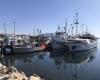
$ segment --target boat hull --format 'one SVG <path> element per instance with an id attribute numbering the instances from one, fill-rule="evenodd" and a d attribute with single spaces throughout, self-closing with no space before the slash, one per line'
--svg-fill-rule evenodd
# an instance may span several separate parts
<path id="1" fill-rule="evenodd" d="M 51 43 L 51 47 L 54 49 L 64 49 L 65 47 L 65 46 L 64 42 L 60 42 L 54 41 L 52 42 Z"/>
<path id="2" fill-rule="evenodd" d="M 45 49 L 41 47 L 32 48 L 20 47 L 16 47 L 14 48 L 13 49 L 13 50 L 9 48 L 6 48 L 4 53 L 3 51 L 3 54 L 16 53 L 29 53 L 42 51 Z M 1 47 L 0 50 L 1 52 Z"/>
<path id="3" fill-rule="evenodd" d="M 52 48 L 55 49 L 65 49 L 71 51 L 82 51 L 91 49 L 97 47 L 97 41 L 94 41 L 90 43 L 86 42 L 78 41 L 80 42 L 75 41 L 71 42 L 67 41 L 69 42 L 60 42 L 54 41 L 56 42 L 51 42 Z"/>
<path id="4" fill-rule="evenodd" d="M 97 41 L 94 41 L 91 43 L 79 42 L 80 43 L 74 42 L 64 43 L 66 44 L 66 48 L 69 48 L 70 51 L 82 51 L 91 49 L 97 47 Z"/>

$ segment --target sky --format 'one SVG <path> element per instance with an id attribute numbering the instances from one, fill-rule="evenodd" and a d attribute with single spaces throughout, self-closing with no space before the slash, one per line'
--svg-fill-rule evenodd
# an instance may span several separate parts
<path id="1" fill-rule="evenodd" d="M 79 15 L 78 14 L 79 24 L 79 28 L 81 24 L 87 24 L 87 26 L 90 32 L 98 36 L 100 36 L 100 17 L 100 0 L 0 0 L 0 32 L 4 32 L 4 24 L 5 22 L 6 26 L 7 33 L 13 33 L 13 21 L 17 22 L 16 23 L 15 25 L 16 33 L 24 33 L 33 34 L 34 28 L 38 28 L 42 30 L 43 33 L 48 33 L 55 32 L 57 29 L 58 25 L 62 26 L 60 27 L 64 26 L 65 22 L 65 20 L 66 18 L 68 22 L 68 26 L 73 23 L 74 15 L 75 17 L 76 11 Z"/>

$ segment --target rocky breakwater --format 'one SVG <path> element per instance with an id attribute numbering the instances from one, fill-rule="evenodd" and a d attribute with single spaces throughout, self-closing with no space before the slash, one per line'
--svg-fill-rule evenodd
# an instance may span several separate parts
<path id="1" fill-rule="evenodd" d="M 0 63 L 0 80 L 43 80 L 45 79 L 41 79 L 38 75 L 34 74 L 32 76 L 28 77 L 27 77 L 25 73 L 21 71 L 19 71 L 14 67 L 9 67 L 5 66 Z"/>

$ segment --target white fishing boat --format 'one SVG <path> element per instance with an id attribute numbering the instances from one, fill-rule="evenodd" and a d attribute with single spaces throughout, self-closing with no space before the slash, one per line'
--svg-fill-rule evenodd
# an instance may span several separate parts
<path id="1" fill-rule="evenodd" d="M 97 47 L 97 38 L 93 35 L 87 32 L 87 24 L 86 27 L 86 31 L 83 35 L 83 33 L 80 34 L 82 35 L 78 34 L 78 23 L 79 25 L 78 18 L 78 13 L 76 13 L 76 20 L 74 24 L 76 25 L 76 33 L 75 37 L 73 37 L 70 39 L 65 40 L 65 43 L 67 47 L 70 51 L 80 51 L 87 50 Z"/>
<path id="2" fill-rule="evenodd" d="M 65 39 L 65 33 L 61 32 L 56 32 L 54 36 L 52 36 L 51 45 L 54 49 L 59 48 L 64 48 L 65 44 L 64 45 Z"/>
<path id="3" fill-rule="evenodd" d="M 95 39 L 89 38 L 91 39 L 84 37 L 86 38 L 76 38 L 64 39 L 66 40 L 62 39 L 61 41 L 59 38 L 57 42 L 57 39 L 56 39 L 51 42 L 52 46 L 54 49 L 59 49 L 57 48 L 61 49 L 65 49 L 65 48 L 70 51 L 79 51 L 91 49 L 97 47 L 97 39 Z"/>
<path id="4" fill-rule="evenodd" d="M 80 35 L 78 33 L 78 23 L 79 25 L 78 20 L 77 18 L 78 14 L 76 14 L 76 20 L 74 24 L 76 24 L 76 34 L 77 35 L 73 36 L 68 35 L 68 31 L 66 35 L 66 31 L 64 34 L 64 32 L 60 33 L 62 32 L 57 32 L 55 36 L 52 37 L 52 39 L 51 44 L 54 49 L 57 48 L 55 49 L 59 48 L 63 48 L 66 49 L 70 51 L 78 51 L 87 50 L 97 47 L 97 38 L 96 37 L 92 35 L 88 35 L 87 31 L 86 29 L 86 34 L 82 35 L 84 34 Z"/>

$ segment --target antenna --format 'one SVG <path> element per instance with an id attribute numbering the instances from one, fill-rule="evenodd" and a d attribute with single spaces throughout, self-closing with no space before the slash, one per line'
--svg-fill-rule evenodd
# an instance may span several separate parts
<path id="1" fill-rule="evenodd" d="M 76 24 L 76 35 L 77 37 L 78 29 L 78 23 L 79 25 L 78 18 L 78 13 L 76 13 L 76 22 L 73 24 Z"/>

